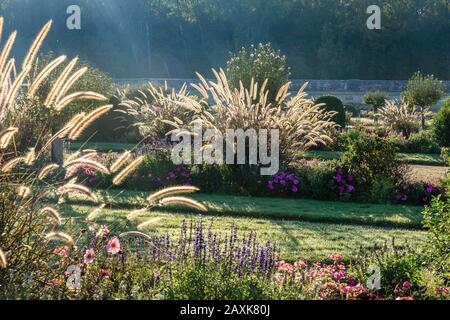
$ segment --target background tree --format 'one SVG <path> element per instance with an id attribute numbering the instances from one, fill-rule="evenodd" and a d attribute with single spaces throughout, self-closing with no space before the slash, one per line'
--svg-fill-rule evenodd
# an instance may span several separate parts
<path id="1" fill-rule="evenodd" d="M 364 103 L 372 107 L 373 111 L 375 115 L 375 123 L 378 123 L 378 117 L 377 115 L 378 109 L 382 107 L 385 103 L 388 98 L 389 100 L 389 94 L 385 92 L 370 92 L 363 96 L 363 103 Z"/>
<path id="2" fill-rule="evenodd" d="M 268 101 L 274 103 L 277 94 L 280 88 L 289 81 L 290 75 L 290 69 L 286 64 L 286 57 L 276 50 L 269 44 L 260 44 L 256 46 L 252 45 L 249 49 L 243 48 L 238 52 L 231 55 L 227 65 L 227 75 L 230 85 L 234 89 L 239 89 L 241 81 L 245 88 L 250 88 L 252 81 L 256 82 L 261 87 L 267 79 L 266 89 L 268 89 Z"/>
<path id="3" fill-rule="evenodd" d="M 418 71 L 411 77 L 407 84 L 406 88 L 401 95 L 409 105 L 420 107 L 421 117 L 421 121 L 422 129 L 426 128 L 425 127 L 425 115 L 428 110 L 440 100 L 444 92 L 442 81 L 439 80 L 432 75 L 422 75 L 420 71 Z"/>
<path id="4" fill-rule="evenodd" d="M 211 67 L 223 67 L 228 59 L 228 54 L 257 43 L 271 43 L 273 47 L 286 55 L 288 65 L 292 67 L 292 77 L 307 79 L 405 79 L 418 69 L 427 74 L 433 74 L 442 79 L 449 79 L 448 59 L 449 45 L 447 36 L 450 32 L 448 21 L 449 9 L 448 0 L 413 0 L 379 1 L 382 12 L 382 30 L 370 30 L 366 29 L 366 9 L 371 2 L 364 0 L 226 0 L 135 0 L 131 1 L 115 0 L 78 0 L 77 4 L 81 7 L 82 21 L 81 30 L 67 30 L 64 11 L 74 2 L 70 0 L 18 0 L 10 1 L 0 0 L 2 14 L 7 22 L 6 28 L 10 31 L 14 27 L 20 29 L 23 39 L 31 41 L 39 21 L 54 18 L 55 26 L 48 40 L 45 51 L 53 50 L 57 54 L 77 55 L 110 74 L 114 78 L 154 77 L 194 78 L 197 71 L 210 77 Z M 17 49 L 19 55 L 27 50 L 27 41 L 22 41 Z"/>
<path id="5" fill-rule="evenodd" d="M 434 117 L 431 127 L 431 131 L 433 132 L 434 137 L 439 143 L 440 147 L 450 147 L 450 97 L 447 97 L 442 106 L 438 112 Z"/>
<path id="6" fill-rule="evenodd" d="M 363 103 L 370 105 L 375 113 L 379 110 L 377 109 L 381 107 L 385 104 L 385 101 L 389 99 L 389 94 L 385 92 L 370 92 L 363 96 Z"/>

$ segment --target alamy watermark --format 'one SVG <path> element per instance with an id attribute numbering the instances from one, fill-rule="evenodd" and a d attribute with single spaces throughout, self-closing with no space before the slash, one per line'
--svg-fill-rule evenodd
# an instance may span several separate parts
<path id="1" fill-rule="evenodd" d="M 171 152 L 171 159 L 174 164 L 226 164 L 230 165 L 235 164 L 261 165 L 260 175 L 273 175 L 277 173 L 279 169 L 279 129 L 273 129 L 270 130 L 262 129 L 257 130 L 253 129 L 227 129 L 224 137 L 222 133 L 214 129 L 208 129 L 203 132 L 203 126 L 196 122 L 192 133 L 186 131 L 172 134 L 171 141 L 176 143 Z M 270 141 L 269 138 L 269 132 L 270 131 Z"/>
<path id="2" fill-rule="evenodd" d="M 367 20 L 366 24 L 368 29 L 371 30 L 380 30 L 381 28 L 381 10 L 379 6 L 377 5 L 371 5 L 367 8 L 366 12 L 367 14 L 371 14 Z"/>
<path id="3" fill-rule="evenodd" d="M 377 290 L 381 289 L 381 271 L 379 266 L 376 266 L 372 265 L 368 267 L 367 273 L 369 276 L 366 282 L 366 285 L 368 289 L 373 290 Z"/>
<path id="4" fill-rule="evenodd" d="M 66 25 L 69 30 L 80 30 L 81 28 L 81 8 L 77 5 L 71 5 L 67 7 L 66 12 L 69 16 L 66 20 Z"/>

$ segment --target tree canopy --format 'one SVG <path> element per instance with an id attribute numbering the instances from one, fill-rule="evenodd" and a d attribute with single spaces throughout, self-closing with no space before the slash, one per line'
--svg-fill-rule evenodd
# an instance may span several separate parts
<path id="1" fill-rule="evenodd" d="M 18 0 L 12 1 L 0 0 L 0 8 L 7 21 L 7 27 L 13 25 L 22 33 L 18 35 L 30 40 L 35 36 L 33 32 L 48 19 L 54 19 L 54 27 L 50 35 L 47 49 L 60 53 L 81 53 L 81 57 L 116 77 L 193 77 L 195 71 L 209 72 L 211 67 L 224 67 L 230 52 L 237 52 L 243 46 L 269 42 L 287 56 L 287 64 L 292 67 L 292 77 L 316 79 L 406 79 L 417 70 L 436 75 L 439 79 L 449 79 L 448 59 L 449 55 L 448 36 L 450 32 L 448 0 L 398 0 L 394 1 L 342 0 L 198 0 L 77 0 L 81 8 L 81 30 L 67 30 L 66 25 L 66 9 L 74 1 L 66 0 Z M 381 30 L 370 30 L 365 26 L 369 15 L 365 11 L 370 4 L 378 4 L 381 8 Z"/>

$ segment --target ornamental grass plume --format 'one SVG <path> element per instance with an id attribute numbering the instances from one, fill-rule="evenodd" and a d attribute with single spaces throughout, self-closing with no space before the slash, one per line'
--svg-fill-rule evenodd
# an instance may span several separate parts
<path id="1" fill-rule="evenodd" d="M 143 208 L 135 210 L 134 210 L 131 212 L 126 216 L 127 220 L 132 220 L 140 215 L 145 213 L 149 211 L 149 208 L 145 207 L 147 208 Z"/>
<path id="2" fill-rule="evenodd" d="M 52 241 L 62 241 L 68 243 L 73 243 L 73 238 L 69 235 L 63 232 L 51 232 L 47 234 L 46 233 L 45 237 L 47 240 Z"/>
<path id="3" fill-rule="evenodd" d="M 3 252 L 1 248 L 0 249 L 0 267 L 1 267 L 6 269 L 7 267 L 7 261 L 5 253 Z"/>
<path id="4" fill-rule="evenodd" d="M 89 222 L 93 222 L 102 211 L 106 205 L 105 204 L 101 204 L 98 208 L 95 209 L 86 217 L 86 221 Z"/>
<path id="5" fill-rule="evenodd" d="M 75 245 L 70 257 L 76 259 L 78 236 L 76 242 L 69 232 L 71 223 L 63 226 L 64 206 L 52 203 L 55 191 L 61 201 L 68 193 L 81 194 L 97 202 L 97 196 L 87 187 L 76 182 L 77 178 L 65 178 L 60 171 L 82 165 L 109 175 L 111 170 L 96 160 L 96 153 L 85 150 L 70 154 L 62 166 L 45 161 L 49 148 L 55 140 L 65 138 L 74 139 L 79 137 L 89 125 L 112 108 L 111 104 L 103 106 L 88 113 L 82 112 L 74 116 L 58 130 L 54 133 L 53 122 L 68 105 L 81 99 L 98 100 L 107 100 L 104 96 L 88 91 L 81 93 L 70 93 L 71 88 L 86 72 L 85 67 L 76 71 L 77 58 L 73 59 L 60 73 L 57 67 L 67 60 L 65 56 L 58 57 L 47 65 L 35 76 L 29 70 L 37 70 L 36 56 L 51 26 L 51 20 L 42 28 L 25 57 L 21 70 L 16 74 L 16 60 L 10 56 L 17 32 L 12 32 L 0 52 L 0 223 L 2 231 L 0 238 L 0 266 L 15 272 L 0 272 L 0 298 L 40 298 L 53 295 L 52 291 L 72 261 L 55 256 L 55 247 L 59 241 Z M 30 133 L 26 128 L 34 118 L 28 118 L 26 111 L 30 106 L 43 108 L 48 121 L 39 123 L 39 130 L 31 147 L 25 144 L 18 144 L 21 135 Z M 119 171 L 113 179 L 116 184 L 122 183 L 137 167 L 145 157 L 139 157 L 126 166 L 130 156 L 126 153 L 115 169 Z M 87 215 L 86 222 L 91 228 L 105 203 Z M 45 97 L 40 97 L 45 84 L 50 87 Z M 116 252 L 118 239 L 111 243 L 111 252 Z M 32 275 L 34 281 L 30 282 L 24 275 Z M 0 17 L 0 36 L 4 20 Z M 49 78 L 55 75 L 57 80 L 48 82 Z M 136 231 L 127 236 L 137 235 Z"/>
<path id="6" fill-rule="evenodd" d="M 152 239 L 151 237 L 144 233 L 137 231 L 130 231 L 128 232 L 120 233 L 119 238 L 134 237 L 138 237 L 144 239 L 148 241 L 151 241 Z"/>
<path id="7" fill-rule="evenodd" d="M 72 160 L 64 164 L 64 167 L 69 171 L 71 167 L 78 166 L 87 167 L 96 170 L 103 173 L 107 175 L 110 173 L 108 169 L 102 164 L 98 162 L 93 160 L 87 159 L 88 155 L 85 155 L 77 159 Z M 88 154 L 91 155 L 93 154 Z"/>
<path id="8" fill-rule="evenodd" d="M 39 171 L 37 179 L 42 181 L 44 179 L 53 171 L 59 168 L 60 166 L 56 164 L 50 164 L 46 166 Z"/>
<path id="9" fill-rule="evenodd" d="M 40 211 L 41 214 L 47 215 L 54 219 L 58 225 L 61 225 L 62 223 L 62 218 L 60 212 L 56 209 L 50 206 L 43 207 Z"/>
<path id="10" fill-rule="evenodd" d="M 126 151 L 111 165 L 110 170 L 113 173 L 117 172 L 127 161 L 131 159 L 131 153 L 130 151 Z"/>
<path id="11" fill-rule="evenodd" d="M 186 193 L 190 193 L 199 191 L 199 188 L 192 186 L 179 186 L 175 187 L 169 187 L 154 193 L 150 195 L 147 199 L 148 202 L 152 203 L 162 198 L 178 194 Z"/>
<path id="12" fill-rule="evenodd" d="M 78 184 L 70 182 L 58 188 L 58 193 L 61 197 L 67 194 L 72 192 L 85 195 L 93 200 L 93 201 L 97 201 L 97 198 L 95 194 L 91 192 L 89 188 L 83 185 Z"/>
<path id="13" fill-rule="evenodd" d="M 103 115 L 112 109 L 112 105 L 106 105 L 97 108 L 86 115 L 74 126 L 69 135 L 69 140 L 74 140 L 78 139 L 89 126 Z"/>
<path id="14" fill-rule="evenodd" d="M 140 156 L 133 161 L 115 176 L 113 180 L 113 184 L 115 185 L 119 185 L 123 183 L 126 178 L 134 172 L 139 165 L 143 162 L 144 158 L 144 156 Z"/>
<path id="15" fill-rule="evenodd" d="M 18 128 L 11 127 L 7 129 L 0 133 L 0 149 L 6 149 L 14 136 L 18 131 Z"/>
<path id="16" fill-rule="evenodd" d="M 151 86 L 147 89 L 153 97 L 152 112 L 148 111 L 149 103 L 141 104 L 136 101 L 126 103 L 128 114 L 136 117 L 141 130 L 148 131 L 157 124 L 163 123 L 171 128 L 165 132 L 167 135 L 187 132 L 194 133 L 193 124 L 200 123 L 206 129 L 214 129 L 221 133 L 225 138 L 227 129 L 242 130 L 279 129 L 280 137 L 280 154 L 287 164 L 294 162 L 301 156 L 300 152 L 321 144 L 326 144 L 332 141 L 330 136 L 333 130 L 337 125 L 331 121 L 336 112 L 326 112 L 323 105 L 315 103 L 307 98 L 306 83 L 293 96 L 290 92 L 290 83 L 283 84 L 277 93 L 273 104 L 268 101 L 267 81 L 261 84 L 252 81 L 249 87 L 245 89 L 241 82 L 239 89 L 232 89 L 223 70 L 218 71 L 212 70 L 216 81 L 208 81 L 202 75 L 198 74 L 199 84 L 190 84 L 201 95 L 200 99 L 192 95 L 184 88 L 176 93 L 174 91 L 167 93 L 162 89 Z M 178 110 L 169 114 L 167 110 Z"/>
<path id="17" fill-rule="evenodd" d="M 6 173 L 10 172 L 13 169 L 18 165 L 21 163 L 25 162 L 25 157 L 16 157 L 6 162 L 1 168 L 1 172 Z"/>
<path id="18" fill-rule="evenodd" d="M 171 205 L 182 205 L 201 211 L 205 212 L 208 211 L 206 207 L 202 204 L 201 203 L 190 198 L 184 197 L 168 197 L 161 200 L 160 199 L 160 204 L 164 206 Z"/>
<path id="19" fill-rule="evenodd" d="M 155 224 L 162 220 L 162 218 L 158 217 L 153 218 L 149 219 L 142 223 L 137 226 L 138 231 L 139 230 L 142 230 L 146 228 L 147 226 Z"/>

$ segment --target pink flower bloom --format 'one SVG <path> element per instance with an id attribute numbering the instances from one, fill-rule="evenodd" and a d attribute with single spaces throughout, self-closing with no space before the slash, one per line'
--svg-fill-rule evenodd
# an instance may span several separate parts
<path id="1" fill-rule="evenodd" d="M 53 252 L 53 254 L 57 255 L 63 258 L 68 258 L 70 253 L 70 248 L 69 246 L 66 246 L 62 247 L 56 247 Z"/>
<path id="2" fill-rule="evenodd" d="M 449 295 L 450 291 L 449 288 L 443 287 L 439 288 L 437 288 L 435 289 L 435 293 L 438 295 Z"/>
<path id="3" fill-rule="evenodd" d="M 285 272 L 289 274 L 291 274 L 294 270 L 294 266 L 290 264 L 285 262 L 286 261 L 278 261 L 277 263 L 276 261 L 275 267 L 279 270 L 277 271 Z"/>
<path id="4" fill-rule="evenodd" d="M 331 254 L 330 256 L 330 260 L 331 259 L 336 262 L 337 262 L 341 261 L 343 257 L 341 255 L 337 254 Z"/>
<path id="5" fill-rule="evenodd" d="M 294 263 L 294 267 L 298 269 L 303 269 L 307 268 L 307 263 L 305 261 L 301 260 L 298 261 Z"/>
<path id="6" fill-rule="evenodd" d="M 409 281 L 405 281 L 402 286 L 403 290 L 407 290 L 411 288 L 412 285 Z"/>
<path id="7" fill-rule="evenodd" d="M 92 248 L 88 249 L 87 249 L 84 255 L 84 262 L 85 264 L 89 264 L 93 262 L 95 255 L 94 249 Z"/>
<path id="8" fill-rule="evenodd" d="M 413 298 L 408 296 L 404 297 L 399 297 L 395 299 L 397 300 L 413 300 Z"/>
<path id="9" fill-rule="evenodd" d="M 117 254 L 121 249 L 121 247 L 119 239 L 116 237 L 112 237 L 108 242 L 106 248 L 108 253 L 112 254 L 113 255 Z"/>
<path id="10" fill-rule="evenodd" d="M 345 275 L 341 272 L 336 272 L 333 274 L 333 278 L 336 282 L 337 281 L 341 280 L 344 276 Z"/>

